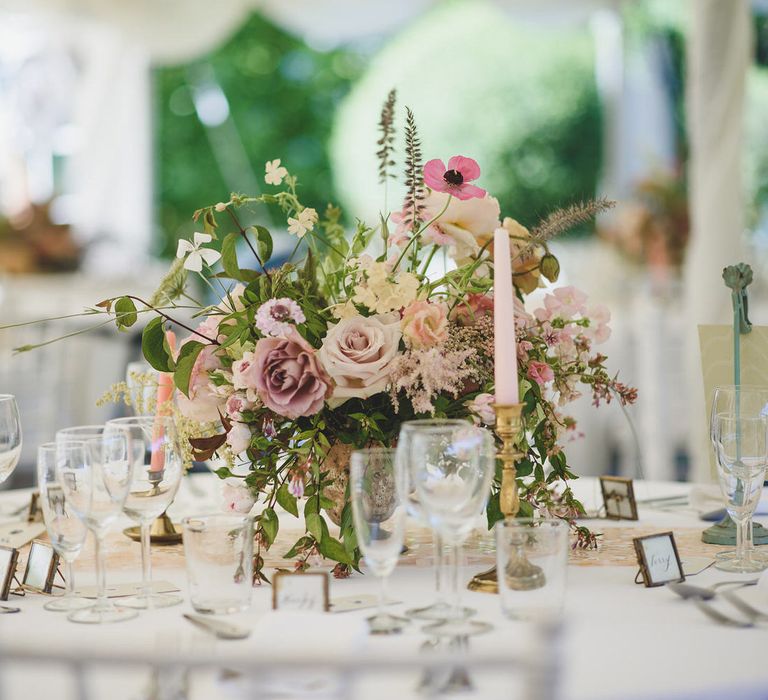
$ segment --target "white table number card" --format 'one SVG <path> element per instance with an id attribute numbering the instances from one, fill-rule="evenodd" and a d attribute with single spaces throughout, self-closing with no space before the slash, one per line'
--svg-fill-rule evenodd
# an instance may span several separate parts
<path id="1" fill-rule="evenodd" d="M 296 610 L 320 612 L 327 612 L 329 608 L 329 585 L 327 572 L 298 573 L 278 572 L 273 576 L 273 610 Z"/>
<path id="2" fill-rule="evenodd" d="M 637 538 L 633 540 L 643 582 L 646 587 L 660 586 L 670 582 L 680 582 L 686 580 L 672 531 Z"/>

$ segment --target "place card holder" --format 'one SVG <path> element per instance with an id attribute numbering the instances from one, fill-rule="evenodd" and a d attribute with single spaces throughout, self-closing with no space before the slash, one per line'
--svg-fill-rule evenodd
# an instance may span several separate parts
<path id="1" fill-rule="evenodd" d="M 294 573 L 282 571 L 275 574 L 272 581 L 273 593 L 272 607 L 276 610 L 296 610 L 322 612 L 328 612 L 330 608 L 329 593 L 329 581 L 328 574 L 324 572 L 298 572 Z"/>
<path id="2" fill-rule="evenodd" d="M 642 583 L 647 587 L 661 586 L 673 582 L 681 582 L 685 580 L 683 568 L 672 532 L 663 532 L 633 539 L 634 546 L 640 569 L 635 578 L 635 583 Z"/>
<path id="3" fill-rule="evenodd" d="M 59 556 L 49 543 L 36 540 L 32 542 L 21 586 L 23 590 L 50 595 L 54 587 L 62 588 L 54 583 L 57 573 L 63 582 L 64 578 L 59 568 Z"/>
<path id="4" fill-rule="evenodd" d="M 11 590 L 11 585 L 15 581 L 20 588 L 21 585 L 16 576 L 16 569 L 18 561 L 19 553 L 17 549 L 0 546 L 0 600 L 7 601 L 10 594 L 24 595 L 23 590 L 19 593 L 19 589 Z"/>
<path id="5" fill-rule="evenodd" d="M 30 502 L 27 513 L 27 517 L 26 519 L 28 523 L 39 523 L 43 522 L 43 513 L 40 504 L 40 493 L 36 491 L 31 494 Z"/>
<path id="6" fill-rule="evenodd" d="M 607 519 L 638 521 L 637 503 L 635 498 L 632 479 L 614 476 L 599 476 L 604 505 L 605 515 Z"/>

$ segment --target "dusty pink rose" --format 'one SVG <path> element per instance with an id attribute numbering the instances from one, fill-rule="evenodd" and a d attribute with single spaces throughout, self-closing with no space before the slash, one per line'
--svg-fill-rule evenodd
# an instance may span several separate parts
<path id="1" fill-rule="evenodd" d="M 530 361 L 528 368 L 528 377 L 537 383 L 541 386 L 554 379 L 554 372 L 550 366 L 546 363 L 537 361 Z"/>
<path id="2" fill-rule="evenodd" d="M 226 441 L 234 454 L 237 455 L 247 450 L 250 445 L 251 439 L 251 431 L 247 424 L 239 422 L 234 422 L 231 429 L 227 435 Z"/>
<path id="3" fill-rule="evenodd" d="M 223 503 L 223 508 L 227 511 L 245 514 L 249 513 L 255 503 L 255 500 L 249 488 L 239 479 L 228 479 L 222 486 L 221 491 L 221 495 Z"/>
<path id="4" fill-rule="evenodd" d="M 416 300 L 406 307 L 401 320 L 401 329 L 406 342 L 412 347 L 420 349 L 430 348 L 443 342 L 447 337 L 448 327 L 447 310 L 444 303 L 432 303 L 425 300 Z"/>
<path id="5" fill-rule="evenodd" d="M 256 365 L 254 352 L 245 352 L 240 360 L 236 361 L 232 364 L 233 385 L 236 390 L 255 390 L 257 387 L 257 383 L 259 371 Z"/>
<path id="6" fill-rule="evenodd" d="M 252 408 L 252 403 L 248 401 L 246 397 L 240 393 L 237 392 L 230 395 L 225 404 L 225 412 L 229 418 L 235 421 L 240 421 L 242 418 L 242 411 Z"/>
<path id="7" fill-rule="evenodd" d="M 481 423 L 492 426 L 495 422 L 495 412 L 494 410 L 495 396 L 489 393 L 480 393 L 476 397 L 466 404 L 470 412 L 474 414 Z"/>
<path id="8" fill-rule="evenodd" d="M 190 375 L 189 392 L 188 398 L 181 391 L 177 392 L 177 404 L 181 413 L 186 417 L 200 422 L 219 421 L 219 411 L 223 410 L 226 398 L 218 393 L 215 386 L 210 382 L 208 373 L 213 370 L 221 369 L 222 365 L 216 353 L 216 346 L 208 345 L 203 348 L 197 358 Z"/>
<path id="9" fill-rule="evenodd" d="M 464 301 L 456 305 L 452 312 L 452 319 L 463 326 L 470 326 L 474 325 L 477 319 L 486 316 L 493 316 L 494 301 L 492 296 L 484 294 L 469 294 Z"/>
<path id="10" fill-rule="evenodd" d="M 249 366 L 240 374 L 244 382 L 254 379 L 256 391 L 266 407 L 281 416 L 291 419 L 315 414 L 322 408 L 325 400 L 331 395 L 333 388 L 332 381 L 319 362 L 313 349 L 294 327 L 290 327 L 283 338 L 264 338 L 259 340 L 249 359 Z"/>

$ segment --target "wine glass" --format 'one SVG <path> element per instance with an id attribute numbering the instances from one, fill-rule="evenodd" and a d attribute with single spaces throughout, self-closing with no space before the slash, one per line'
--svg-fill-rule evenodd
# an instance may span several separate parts
<path id="1" fill-rule="evenodd" d="M 754 385 L 723 385 L 715 388 L 710 413 L 710 438 L 716 455 L 717 449 L 715 438 L 715 425 L 716 417 L 721 414 L 729 414 L 737 417 L 755 418 L 768 415 L 768 386 Z M 744 548 L 750 550 L 752 559 L 762 561 L 768 566 L 768 552 L 759 550 L 754 547 L 753 536 L 753 530 L 751 526 L 745 534 Z M 715 560 L 734 558 L 736 550 L 715 553 Z M 720 523 L 727 524 L 730 518 L 726 515 Z"/>
<path id="2" fill-rule="evenodd" d="M 357 541 L 367 565 L 373 574 L 380 579 L 380 588 L 378 610 L 376 614 L 368 619 L 370 633 L 378 635 L 400 633 L 406 620 L 384 612 L 386 596 L 386 580 L 395 568 L 403 546 L 406 511 L 397 491 L 395 467 L 395 451 L 384 447 L 352 451 L 350 469 L 350 494 Z"/>
<path id="3" fill-rule="evenodd" d="M 130 465 L 127 453 L 127 438 L 122 433 L 77 439 L 57 434 L 57 462 L 56 469 L 68 504 L 94 536 L 98 598 L 92 607 L 71 612 L 67 617 L 72 622 L 96 624 L 128 620 L 138 615 L 137 611 L 115 606 L 107 597 L 103 546 L 105 537 L 112 525 L 119 516 L 130 487 Z"/>
<path id="4" fill-rule="evenodd" d="M 37 462 L 37 475 L 41 506 L 46 527 L 52 546 L 65 564 L 65 592 L 63 596 L 50 601 L 43 606 L 46 610 L 67 612 L 91 606 L 94 602 L 74 596 L 75 586 L 74 581 L 73 562 L 80 554 L 87 532 L 84 524 L 74 513 L 68 503 L 56 469 L 57 457 L 57 443 L 46 443 L 38 447 Z"/>
<path id="5" fill-rule="evenodd" d="M 467 421 L 459 419 L 424 419 L 404 422 L 401 427 L 398 440 L 397 457 L 399 462 L 398 473 L 398 488 L 409 515 L 424 525 L 430 525 L 429 519 L 421 504 L 411 475 L 412 466 L 408 464 L 410 457 L 410 443 L 413 433 L 421 428 L 440 427 L 465 427 L 471 424 Z M 435 621 L 445 620 L 455 613 L 453 606 L 444 598 L 447 585 L 447 576 L 446 559 L 444 555 L 444 542 L 440 530 L 432 528 L 435 569 L 436 601 L 428 606 L 406 610 L 405 615 L 411 618 Z M 476 613 L 472 609 L 463 607 L 459 612 L 463 618 Z M 418 460 L 418 454 L 413 457 Z"/>
<path id="6" fill-rule="evenodd" d="M 722 413 L 715 416 L 713 429 L 720 487 L 726 501 L 726 508 L 737 527 L 736 550 L 720 556 L 715 563 L 715 567 L 721 570 L 740 573 L 758 572 L 768 568 L 768 563 L 761 558 L 756 558 L 751 547 L 752 516 L 761 495 L 768 461 L 768 419 L 762 416 L 754 417 L 737 416 L 733 413 Z"/>
<path id="7" fill-rule="evenodd" d="M 18 406 L 14 395 L 6 394 L 0 394 L 0 484 L 5 482 L 14 470 L 20 459 L 22 444 L 22 434 Z"/>
<path id="8" fill-rule="evenodd" d="M 466 619 L 461 613 L 461 594 L 459 562 L 463 543 L 474 528 L 481 509 L 487 501 L 495 468 L 495 455 L 493 438 L 487 430 L 468 423 L 460 426 L 445 426 L 423 427 L 413 433 L 409 450 L 408 462 L 419 499 L 433 527 L 440 530 L 449 547 L 450 584 L 453 612 L 448 619 L 429 626 L 424 630 L 437 636 L 462 637 L 488 631 L 492 627 L 486 623 Z"/>
<path id="9" fill-rule="evenodd" d="M 154 520 L 165 512 L 177 493 L 183 471 L 182 458 L 176 428 L 172 417 L 159 415 L 121 418 L 108 421 L 105 426 L 105 435 L 122 434 L 126 437 L 131 471 L 129 492 L 123 507 L 123 512 L 140 526 L 142 560 L 142 587 L 139 595 L 121 600 L 122 605 L 141 609 L 167 607 L 182 603 L 183 598 L 179 595 L 164 593 L 154 593 L 152 589 L 150 528 Z"/>

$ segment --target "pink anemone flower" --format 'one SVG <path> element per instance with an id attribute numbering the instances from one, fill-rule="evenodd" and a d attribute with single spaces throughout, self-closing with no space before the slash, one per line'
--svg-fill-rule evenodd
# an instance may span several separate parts
<path id="1" fill-rule="evenodd" d="M 427 162 L 424 168 L 424 181 L 427 186 L 434 191 L 449 193 L 458 199 L 465 200 L 483 197 L 487 194 L 485 190 L 469 183 L 479 177 L 481 172 L 478 163 L 473 159 L 462 156 L 454 156 L 449 160 L 447 168 L 442 160 L 434 159 Z"/>

